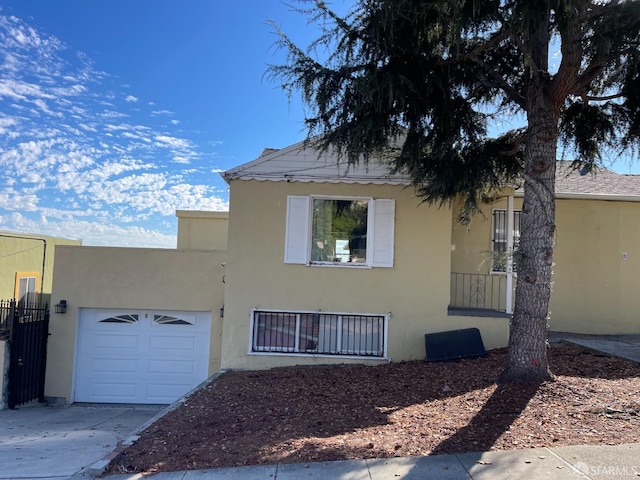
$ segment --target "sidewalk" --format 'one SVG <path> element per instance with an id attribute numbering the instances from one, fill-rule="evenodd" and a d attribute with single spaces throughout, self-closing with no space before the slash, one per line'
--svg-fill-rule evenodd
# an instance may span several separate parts
<path id="1" fill-rule="evenodd" d="M 152 480 L 465 480 L 496 480 L 511 479 L 546 480 L 640 478 L 640 443 L 615 446 L 577 446 L 450 455 L 345 461 L 229 468 L 161 473 L 154 475 L 108 475 L 104 480 L 136 480 L 148 478 Z"/>
<path id="2" fill-rule="evenodd" d="M 549 332 L 549 342 L 555 342 L 562 341 L 578 345 L 632 361 L 640 363 L 640 335 L 596 335 L 580 334 L 561 332 Z"/>

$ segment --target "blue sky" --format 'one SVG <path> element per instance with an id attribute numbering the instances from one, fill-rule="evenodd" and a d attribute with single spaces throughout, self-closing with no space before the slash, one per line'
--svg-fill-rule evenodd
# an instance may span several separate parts
<path id="1" fill-rule="evenodd" d="M 266 20 L 273 20 L 301 46 L 317 36 L 304 17 L 277 0 L 5 0 L 0 7 L 0 166 L 4 174 L 0 184 L 0 230 L 82 239 L 85 245 L 176 247 L 176 209 L 227 210 L 228 190 L 218 172 L 256 158 L 265 147 L 282 148 L 305 138 L 303 109 L 295 97 L 291 104 L 283 90 L 263 77 L 267 64 L 282 63 L 284 54 L 272 48 L 276 38 Z M 631 169 L 622 161 L 614 169 L 626 173 Z M 346 0 L 333 0 L 338 6 L 350 3 Z"/>
<path id="2" fill-rule="evenodd" d="M 277 0 L 189 0 L 181 3 L 174 0 L 9 0 L 0 6 L 0 164 L 4 172 L 0 185 L 0 230 L 35 233 L 82 239 L 85 245 L 175 247 L 176 209 L 227 210 L 228 188 L 216 172 L 255 159 L 265 147 L 283 148 L 304 138 L 303 111 L 298 101 L 290 103 L 283 90 L 263 77 L 267 64 L 283 62 L 283 53 L 274 50 L 275 35 L 266 22 L 270 18 L 302 43 L 313 38 L 304 18 Z"/>

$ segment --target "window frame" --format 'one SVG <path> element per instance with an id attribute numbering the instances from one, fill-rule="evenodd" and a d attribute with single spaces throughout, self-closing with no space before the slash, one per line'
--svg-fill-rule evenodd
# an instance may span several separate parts
<path id="1" fill-rule="evenodd" d="M 319 195 L 313 194 L 304 196 L 292 195 L 287 196 L 285 228 L 285 246 L 284 263 L 333 268 L 355 268 L 394 267 L 395 217 L 395 199 L 386 199 L 363 196 L 353 196 Z M 313 206 L 314 200 L 367 201 L 367 233 L 366 262 L 345 262 L 311 261 L 311 246 L 313 231 Z"/>
<path id="2" fill-rule="evenodd" d="M 19 298 L 20 292 L 20 280 L 27 280 L 27 286 L 29 279 L 34 279 L 34 284 L 33 299 L 30 303 L 27 299 L 27 304 L 29 305 L 38 303 L 40 294 L 41 276 L 40 272 L 16 272 L 15 276 L 14 293 L 14 299 L 18 302 L 22 302 Z M 27 295 L 31 293 L 27 287 Z"/>
<path id="3" fill-rule="evenodd" d="M 249 338 L 248 350 L 247 354 L 253 356 L 272 356 L 295 357 L 328 358 L 353 359 L 381 361 L 388 360 L 388 341 L 389 337 L 388 332 L 391 313 L 382 314 L 378 313 L 365 313 L 322 311 L 253 308 L 250 313 Z M 254 330 L 257 326 L 256 317 L 256 313 L 277 313 L 292 315 L 296 316 L 295 334 L 298 335 L 300 331 L 300 324 L 297 319 L 299 315 L 309 315 L 318 314 L 330 316 L 349 317 L 359 316 L 364 317 L 381 317 L 383 322 L 380 341 L 382 344 L 381 355 L 361 355 L 345 353 L 315 353 L 306 349 L 298 349 L 298 351 L 286 351 L 284 346 L 281 351 L 275 350 L 279 347 L 267 347 L 274 350 L 259 350 L 255 343 L 256 336 Z M 341 344 L 342 350 L 348 350 Z"/>
<path id="4" fill-rule="evenodd" d="M 308 261 L 310 265 L 338 267 L 371 267 L 370 260 L 372 253 L 372 242 L 370 242 L 370 229 L 374 222 L 373 213 L 373 198 L 369 197 L 343 197 L 319 195 L 310 195 L 310 222 L 309 239 L 309 257 Z M 314 219 L 314 203 L 316 200 L 331 201 L 344 201 L 359 202 L 367 201 L 367 225 L 366 236 L 367 238 L 365 254 L 366 262 L 346 262 L 324 261 L 312 260 L 311 256 L 313 237 Z"/>
<path id="5" fill-rule="evenodd" d="M 494 258 L 496 253 L 508 253 L 508 242 L 506 238 L 504 242 L 498 242 L 507 244 L 505 248 L 505 252 L 496 252 L 495 248 L 496 242 L 496 213 L 500 212 L 504 214 L 505 235 L 507 235 L 506 229 L 508 225 L 508 209 L 498 208 L 492 209 L 491 222 L 491 257 L 490 274 L 505 275 L 507 272 L 506 265 L 504 270 L 496 270 Z M 513 212 L 513 226 L 514 230 L 513 235 L 514 240 L 513 249 L 516 250 L 517 241 L 516 240 L 516 230 L 518 233 L 517 237 L 519 240 L 521 228 L 521 220 L 522 210 L 514 209 Z M 520 223 L 520 225 L 516 226 L 516 217 Z M 515 274 L 515 264 L 513 270 Z"/>

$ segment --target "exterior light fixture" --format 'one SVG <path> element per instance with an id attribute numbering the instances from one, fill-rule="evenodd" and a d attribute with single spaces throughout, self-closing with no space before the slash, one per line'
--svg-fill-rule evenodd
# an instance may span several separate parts
<path id="1" fill-rule="evenodd" d="M 59 303 L 55 305 L 55 313 L 58 313 L 62 314 L 66 313 L 67 305 L 67 301 L 63 299 L 62 298 Z"/>

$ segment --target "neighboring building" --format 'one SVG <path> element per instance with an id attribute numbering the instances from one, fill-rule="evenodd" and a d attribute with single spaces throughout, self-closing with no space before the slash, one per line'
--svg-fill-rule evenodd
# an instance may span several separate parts
<path id="1" fill-rule="evenodd" d="M 68 313 L 52 315 L 49 349 L 46 395 L 68 403 L 73 401 L 167 403 L 221 368 L 258 369 L 300 364 L 371 363 L 417 359 L 425 357 L 425 333 L 478 327 L 487 348 L 506 347 L 513 295 L 522 194 L 517 190 L 505 190 L 503 198 L 485 206 L 468 227 L 456 223 L 460 205 L 430 206 L 417 199 L 407 177 L 389 174 L 385 165 L 345 166 L 330 154 L 319 155 L 302 143 L 280 150 L 267 150 L 259 159 L 222 173 L 230 188 L 230 213 L 178 212 L 178 248 L 173 250 L 60 247 L 55 254 L 54 297 L 68 300 Z M 594 177 L 568 172 L 562 162 L 558 176 L 557 231 L 550 330 L 586 333 L 640 333 L 640 321 L 633 305 L 640 272 L 640 177 L 601 171 Z"/>
<path id="2" fill-rule="evenodd" d="M 23 234 L 8 232 L 0 232 L 0 299 L 5 300 L 15 299 L 22 302 L 32 302 L 42 300 L 49 303 L 51 291 L 55 248 L 59 245 L 80 245 L 82 241 L 39 235 Z"/>
<path id="3" fill-rule="evenodd" d="M 9 397 L 8 384 L 10 365 L 9 332 L 12 327 L 13 314 L 17 314 L 22 319 L 28 318 L 31 323 L 35 316 L 29 308 L 36 306 L 43 307 L 51 304 L 51 291 L 55 248 L 61 245 L 81 245 L 80 241 L 40 235 L 22 234 L 10 232 L 0 232 L 0 301 L 2 308 L 0 308 L 0 409 L 5 408 Z M 37 343 L 23 342 L 20 348 L 28 345 L 35 347 Z M 16 391 L 26 391 L 20 385 Z M 17 303 L 18 309 L 14 309 L 14 299 Z M 29 313 L 25 314 L 25 307 Z M 21 352 L 18 348 L 15 352 Z"/>

